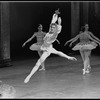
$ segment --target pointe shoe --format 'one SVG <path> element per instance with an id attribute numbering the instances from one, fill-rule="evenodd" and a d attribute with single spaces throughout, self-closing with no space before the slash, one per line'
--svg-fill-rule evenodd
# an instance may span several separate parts
<path id="1" fill-rule="evenodd" d="M 38 69 L 40 70 L 38 71 L 45 70 L 45 68 L 40 68 L 42 69 Z"/>
<path id="2" fill-rule="evenodd" d="M 88 68 L 85 72 L 88 73 L 90 72 Z"/>
<path id="3" fill-rule="evenodd" d="M 28 76 L 24 81 L 24 83 L 28 83 L 30 79 Z"/>
<path id="4" fill-rule="evenodd" d="M 85 75 L 85 69 L 81 69 L 83 70 L 83 75 Z"/>
<path id="5" fill-rule="evenodd" d="M 89 73 L 91 69 L 91 67 L 89 65 L 86 70 L 86 73 Z"/>

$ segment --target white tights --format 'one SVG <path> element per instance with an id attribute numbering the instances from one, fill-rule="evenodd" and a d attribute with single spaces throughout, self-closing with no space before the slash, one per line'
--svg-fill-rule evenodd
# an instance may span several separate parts
<path id="1" fill-rule="evenodd" d="M 25 83 L 27 83 L 30 79 L 33 74 L 38 70 L 40 65 L 45 61 L 48 56 L 52 53 L 59 55 L 68 59 L 72 58 L 71 57 L 67 55 L 62 52 L 58 51 L 52 47 L 52 49 L 51 47 L 48 51 L 44 51 L 42 55 L 38 61 L 37 61 L 36 65 L 35 65 L 30 73 L 26 78 L 24 82 Z"/>

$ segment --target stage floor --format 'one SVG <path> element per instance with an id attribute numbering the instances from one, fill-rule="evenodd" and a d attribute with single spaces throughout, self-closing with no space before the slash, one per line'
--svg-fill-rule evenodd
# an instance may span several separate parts
<path id="1" fill-rule="evenodd" d="M 56 57 L 48 57 L 45 63 L 46 65 L 46 70 L 44 71 L 37 71 L 31 78 L 29 82 L 30 83 L 25 84 L 24 81 L 24 80 L 34 66 L 36 62 L 39 59 L 32 60 L 34 59 L 21 60 L 17 61 L 13 61 L 13 66 L 0 69 L 0 80 L 4 81 L 3 82 L 3 83 L 11 85 L 16 89 L 16 98 L 39 98 L 37 99 L 46 98 L 68 98 L 100 98 L 100 56 L 92 55 L 91 58 L 91 65 L 92 69 L 90 73 L 85 75 L 82 74 L 82 70 L 83 66 L 82 61 L 80 55 L 74 55 L 77 59 L 79 61 L 74 61 L 68 60 L 64 58 L 58 56 Z"/>

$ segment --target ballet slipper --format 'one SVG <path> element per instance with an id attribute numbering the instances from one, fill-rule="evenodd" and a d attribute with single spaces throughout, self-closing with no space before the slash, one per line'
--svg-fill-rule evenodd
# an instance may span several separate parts
<path id="1" fill-rule="evenodd" d="M 85 75 L 85 71 L 86 73 L 85 69 L 81 69 L 83 70 L 83 75 Z"/>
<path id="2" fill-rule="evenodd" d="M 88 68 L 85 72 L 88 73 L 90 72 Z"/>
<path id="3" fill-rule="evenodd" d="M 24 81 L 24 83 L 28 83 L 30 79 L 29 75 Z"/>
<path id="4" fill-rule="evenodd" d="M 38 71 L 45 70 L 45 68 L 40 68 L 42 69 L 38 69 L 40 70 Z"/>
<path id="5" fill-rule="evenodd" d="M 86 72 L 87 73 L 89 73 L 91 69 L 90 65 L 88 65 Z"/>

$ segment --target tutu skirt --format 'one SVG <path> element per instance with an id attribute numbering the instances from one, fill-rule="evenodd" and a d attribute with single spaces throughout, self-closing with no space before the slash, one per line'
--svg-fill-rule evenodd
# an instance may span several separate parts
<path id="1" fill-rule="evenodd" d="M 36 43 L 32 44 L 29 48 L 31 50 L 35 51 L 40 50 L 42 44 L 38 43 Z"/>
<path id="2" fill-rule="evenodd" d="M 73 50 L 91 50 L 96 48 L 97 44 L 98 43 L 93 42 L 89 41 L 91 42 L 81 42 L 76 45 L 71 49 Z"/>

